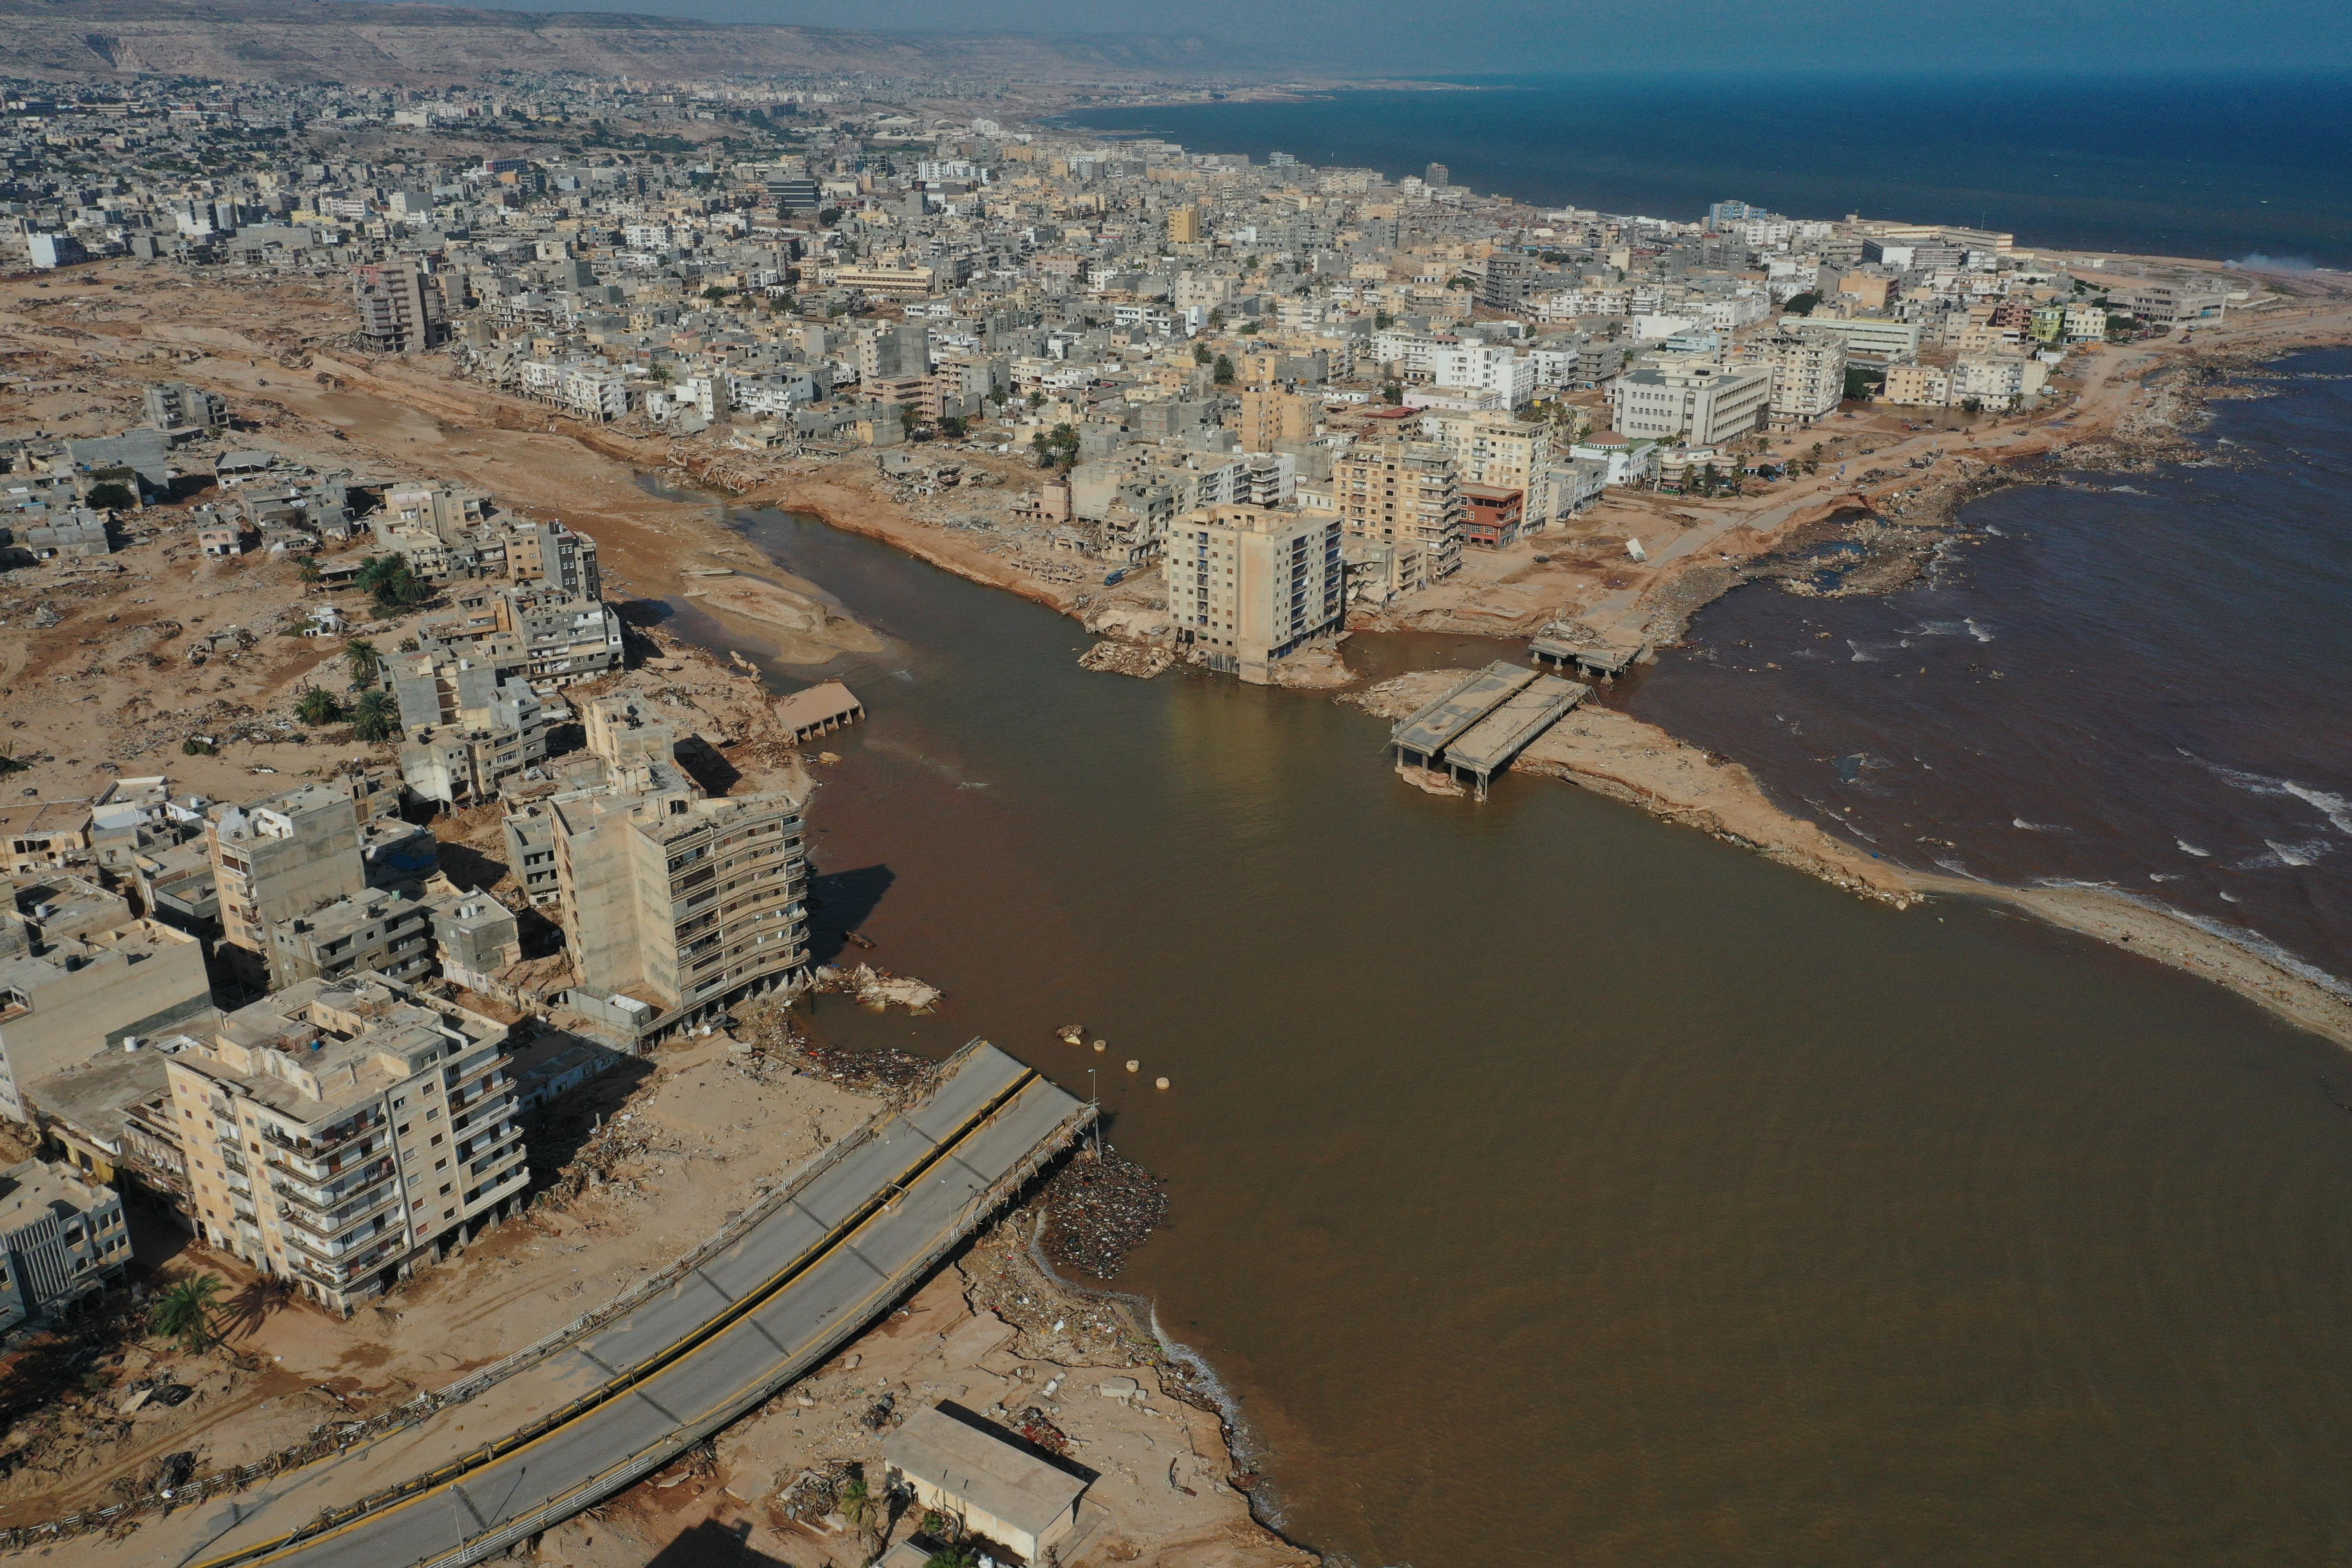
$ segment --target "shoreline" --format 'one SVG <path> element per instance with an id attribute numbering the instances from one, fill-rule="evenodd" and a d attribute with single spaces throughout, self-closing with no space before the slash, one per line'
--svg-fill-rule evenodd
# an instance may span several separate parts
<path id="1" fill-rule="evenodd" d="M 1570 716 L 1514 764 L 1521 770 L 1569 782 L 1901 910 L 1943 896 L 1990 901 L 2222 985 L 2292 1024 L 2352 1050 L 2352 1000 L 2240 941 L 2113 889 L 1988 883 L 1903 868 L 1778 805 L 1748 769 L 1616 710 L 1590 704 Z M 1918 536 L 1923 557 L 1951 532 L 1962 506 L 1999 489 L 2049 481 L 2021 468 L 2095 457 L 2097 468 L 2175 460 L 2226 380 L 2303 351 L 2352 345 L 2352 319 L 2338 319 L 2323 339 L 2312 316 L 2262 322 L 2245 336 L 2178 353 L 2178 343 L 2152 345 L 2101 381 L 2121 394 L 2086 419 L 2080 400 L 2061 419 L 1991 427 L 2006 449 L 1992 451 L 1955 441 L 1948 473 L 1913 473 L 1781 501 L 1769 527 L 1753 527 L 1727 516 L 1709 548 L 1741 552 L 1731 567 L 1690 552 L 1663 565 L 1622 606 L 1678 642 L 1697 613 L 1724 594 L 1769 574 L 1772 558 L 1801 533 L 1849 514 Z M 1118 643 L 1118 627 L 1097 628 L 1097 602 L 1024 573 L 1014 562 L 952 546 L 935 524 L 816 471 L 761 484 L 725 503 L 806 513 L 835 528 L 883 542 L 929 564 L 1068 615 L 1097 635 Z M 1292 685 L 1361 707 L 1378 688 L 1351 680 Z M 1429 627 L 1496 637 L 1491 626 Z M 2305 341 L 2263 341 L 2292 333 Z"/>

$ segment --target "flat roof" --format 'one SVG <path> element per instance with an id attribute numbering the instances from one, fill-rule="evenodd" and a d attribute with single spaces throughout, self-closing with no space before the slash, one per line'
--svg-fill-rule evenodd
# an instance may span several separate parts
<path id="1" fill-rule="evenodd" d="M 917 1410 L 884 1444 L 885 1463 L 939 1488 L 997 1519 L 1034 1535 L 1044 1532 L 1070 1510 L 1090 1483 L 1006 1440 L 934 1406 Z"/>

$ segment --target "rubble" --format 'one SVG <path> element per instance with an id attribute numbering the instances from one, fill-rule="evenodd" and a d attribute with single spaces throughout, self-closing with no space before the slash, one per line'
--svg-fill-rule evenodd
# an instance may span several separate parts
<path id="1" fill-rule="evenodd" d="M 1097 643 L 1078 658 L 1079 667 L 1094 671 L 1120 674 L 1145 679 L 1153 679 L 1170 668 L 1174 661 L 1173 654 L 1165 647 L 1139 645 L 1107 638 Z"/>
<path id="2" fill-rule="evenodd" d="M 889 1049 L 853 1052 L 814 1044 L 798 1028 L 786 1005 L 761 1000 L 736 1008 L 733 1031 L 740 1049 L 734 1054 L 737 1065 L 746 1075 L 761 1080 L 777 1074 L 802 1074 L 823 1079 L 859 1092 L 875 1095 L 894 1105 L 904 1105 L 929 1090 L 939 1079 L 940 1064 L 909 1053 Z"/>
<path id="3" fill-rule="evenodd" d="M 1045 1184 L 1039 1200 L 1047 1219 L 1043 1247 L 1053 1264 L 1078 1269 L 1096 1279 L 1112 1279 L 1123 1269 L 1128 1258 L 1165 1219 L 1168 1205 L 1164 1182 L 1104 1142 L 1097 1158 L 1094 1146 L 1082 1149 Z"/>

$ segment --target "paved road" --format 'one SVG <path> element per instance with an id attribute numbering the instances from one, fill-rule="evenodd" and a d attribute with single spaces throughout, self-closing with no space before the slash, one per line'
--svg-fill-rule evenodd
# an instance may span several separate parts
<path id="1" fill-rule="evenodd" d="M 1003 1184 L 1076 1135 L 1088 1109 L 984 1043 L 965 1054 L 929 1100 L 889 1120 L 724 1252 L 670 1290 L 519 1376 L 550 1380 L 577 1401 L 485 1453 L 418 1479 L 415 1495 L 323 1533 L 289 1544 L 288 1532 L 401 1476 L 368 1472 L 370 1445 L 338 1462 L 280 1478 L 266 1491 L 205 1504 L 204 1544 L 167 1560 L 205 1564 L 299 1563 L 304 1568 L 374 1568 L 470 1561 L 618 1490 L 815 1366 L 919 1281 L 990 1210 Z"/>

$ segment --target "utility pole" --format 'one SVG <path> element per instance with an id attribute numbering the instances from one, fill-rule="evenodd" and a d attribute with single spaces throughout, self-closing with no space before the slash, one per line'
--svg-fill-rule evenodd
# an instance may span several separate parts
<path id="1" fill-rule="evenodd" d="M 1089 1103 L 1095 1110 L 1092 1125 L 1094 1136 L 1096 1160 L 1099 1163 L 1102 1157 L 1101 1148 L 1097 1068 L 1088 1068 L 1090 1085 Z"/>

